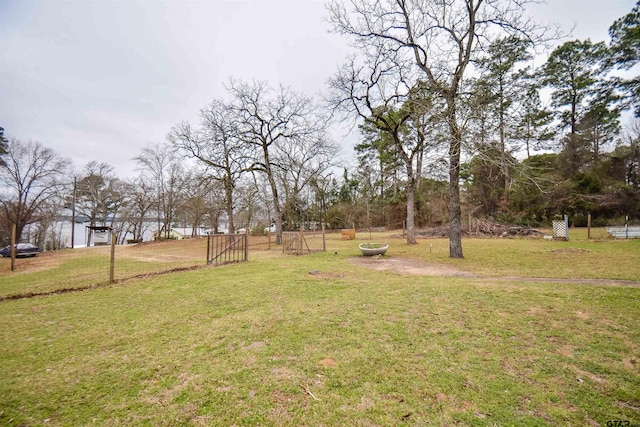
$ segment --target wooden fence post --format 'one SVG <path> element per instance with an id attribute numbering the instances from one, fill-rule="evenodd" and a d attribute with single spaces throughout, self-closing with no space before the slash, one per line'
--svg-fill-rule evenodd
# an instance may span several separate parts
<path id="1" fill-rule="evenodd" d="M 248 229 L 246 229 L 245 232 L 244 252 L 244 261 L 247 262 L 248 260 L 248 252 L 249 238 Z"/>
<path id="2" fill-rule="evenodd" d="M 212 240 L 211 234 L 208 234 L 207 237 L 207 243 L 206 256 L 206 260 L 205 265 L 209 265 L 210 263 L 210 256 L 211 242 L 211 238 Z"/>
<path id="3" fill-rule="evenodd" d="M 116 233 L 112 231 L 111 238 L 111 244 L 110 263 L 109 282 L 112 283 L 114 282 L 114 277 L 115 257 L 115 253 Z"/>
<path id="4" fill-rule="evenodd" d="M 15 271 L 15 266 L 16 252 L 17 250 L 16 245 L 17 235 L 16 237 L 17 229 L 17 225 L 14 223 L 13 225 L 12 223 L 11 242 L 10 254 L 11 258 L 11 271 Z"/>
<path id="5" fill-rule="evenodd" d="M 299 233 L 298 246 L 298 253 L 296 254 L 301 255 L 303 252 L 303 226 L 301 226 L 300 229 Z"/>
<path id="6" fill-rule="evenodd" d="M 590 241 L 591 237 L 591 215 L 589 212 L 587 220 L 588 222 L 587 227 L 588 225 L 588 238 Z"/>
<path id="7" fill-rule="evenodd" d="M 325 225 L 323 221 L 322 226 L 322 232 L 323 248 L 323 252 L 326 252 L 326 246 L 325 229 Z"/>

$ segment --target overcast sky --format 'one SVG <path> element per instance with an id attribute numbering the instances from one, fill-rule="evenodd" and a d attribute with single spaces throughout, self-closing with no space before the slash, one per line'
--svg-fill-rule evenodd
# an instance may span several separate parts
<path id="1" fill-rule="evenodd" d="M 310 95 L 322 92 L 328 79 L 343 61 L 348 50 L 345 39 L 329 32 L 323 0 L 251 1 L 131 0 L 127 1 L 93 0 L 58 1 L 0 0 L 0 126 L 4 127 L 7 136 L 22 140 L 36 140 L 72 159 L 77 171 L 92 160 L 109 162 L 120 176 L 133 176 L 135 164 L 132 160 L 146 144 L 164 141 L 171 126 L 183 120 L 196 122 L 198 110 L 213 99 L 223 96 L 223 85 L 229 78 L 267 80 L 273 86 L 283 84 Z M 574 26 L 573 38 L 608 41 L 607 31 L 612 22 L 632 10 L 635 0 L 551 0 L 532 11 L 538 20 L 557 22 L 568 30 Z M 350 139 L 342 140 L 341 132 L 335 132 L 336 139 L 343 144 L 345 157 L 351 153 Z"/>

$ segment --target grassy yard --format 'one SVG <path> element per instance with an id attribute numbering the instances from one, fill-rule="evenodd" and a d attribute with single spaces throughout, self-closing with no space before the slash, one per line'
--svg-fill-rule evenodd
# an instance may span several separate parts
<path id="1" fill-rule="evenodd" d="M 372 237 L 390 242 L 389 256 L 443 263 L 486 277 L 471 278 L 411 276 L 359 267 L 348 260 L 359 253 L 356 242 L 329 241 L 328 252 L 299 257 L 283 255 L 276 250 L 251 253 L 249 263 L 130 280 L 81 292 L 0 302 L 0 425 L 329 425 L 606 425 L 610 419 L 640 424 L 640 287 L 493 279 L 504 276 L 640 280 L 640 242 L 588 241 L 584 235 L 563 243 L 540 240 L 465 239 L 465 260 L 448 260 L 446 239 L 422 240 L 412 248 L 386 234 Z M 2 275 L 0 287 L 10 286 L 16 276 Z"/>

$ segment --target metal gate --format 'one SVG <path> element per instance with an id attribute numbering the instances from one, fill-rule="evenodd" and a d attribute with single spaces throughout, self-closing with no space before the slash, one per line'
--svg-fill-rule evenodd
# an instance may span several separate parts
<path id="1" fill-rule="evenodd" d="M 248 260 L 248 240 L 246 234 L 213 234 L 208 236 L 207 249 L 207 264 L 219 265 L 236 262 L 243 262 Z"/>

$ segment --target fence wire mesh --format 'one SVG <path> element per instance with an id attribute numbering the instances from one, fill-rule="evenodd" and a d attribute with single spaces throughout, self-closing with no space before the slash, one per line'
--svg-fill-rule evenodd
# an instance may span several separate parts
<path id="1" fill-rule="evenodd" d="M 326 244 L 325 233 L 321 231 L 298 231 L 294 232 L 282 232 L 282 249 L 283 253 L 299 255 L 303 255 L 309 253 L 325 251 L 326 249 Z"/>
<path id="2" fill-rule="evenodd" d="M 0 300 L 27 296 L 66 292 L 94 287 L 110 283 L 111 279 L 118 281 L 134 278 L 203 267 L 207 266 L 208 259 L 207 255 L 208 237 L 203 237 L 179 240 L 152 241 L 134 244 L 118 245 L 114 246 L 113 271 L 111 267 L 111 246 L 105 245 L 85 248 L 67 249 L 43 252 L 34 257 L 15 259 L 15 272 L 10 269 L 11 258 L 0 258 Z M 248 236 L 248 251 L 258 251 L 270 249 L 276 250 L 274 236 L 270 246 L 268 236 Z"/>

